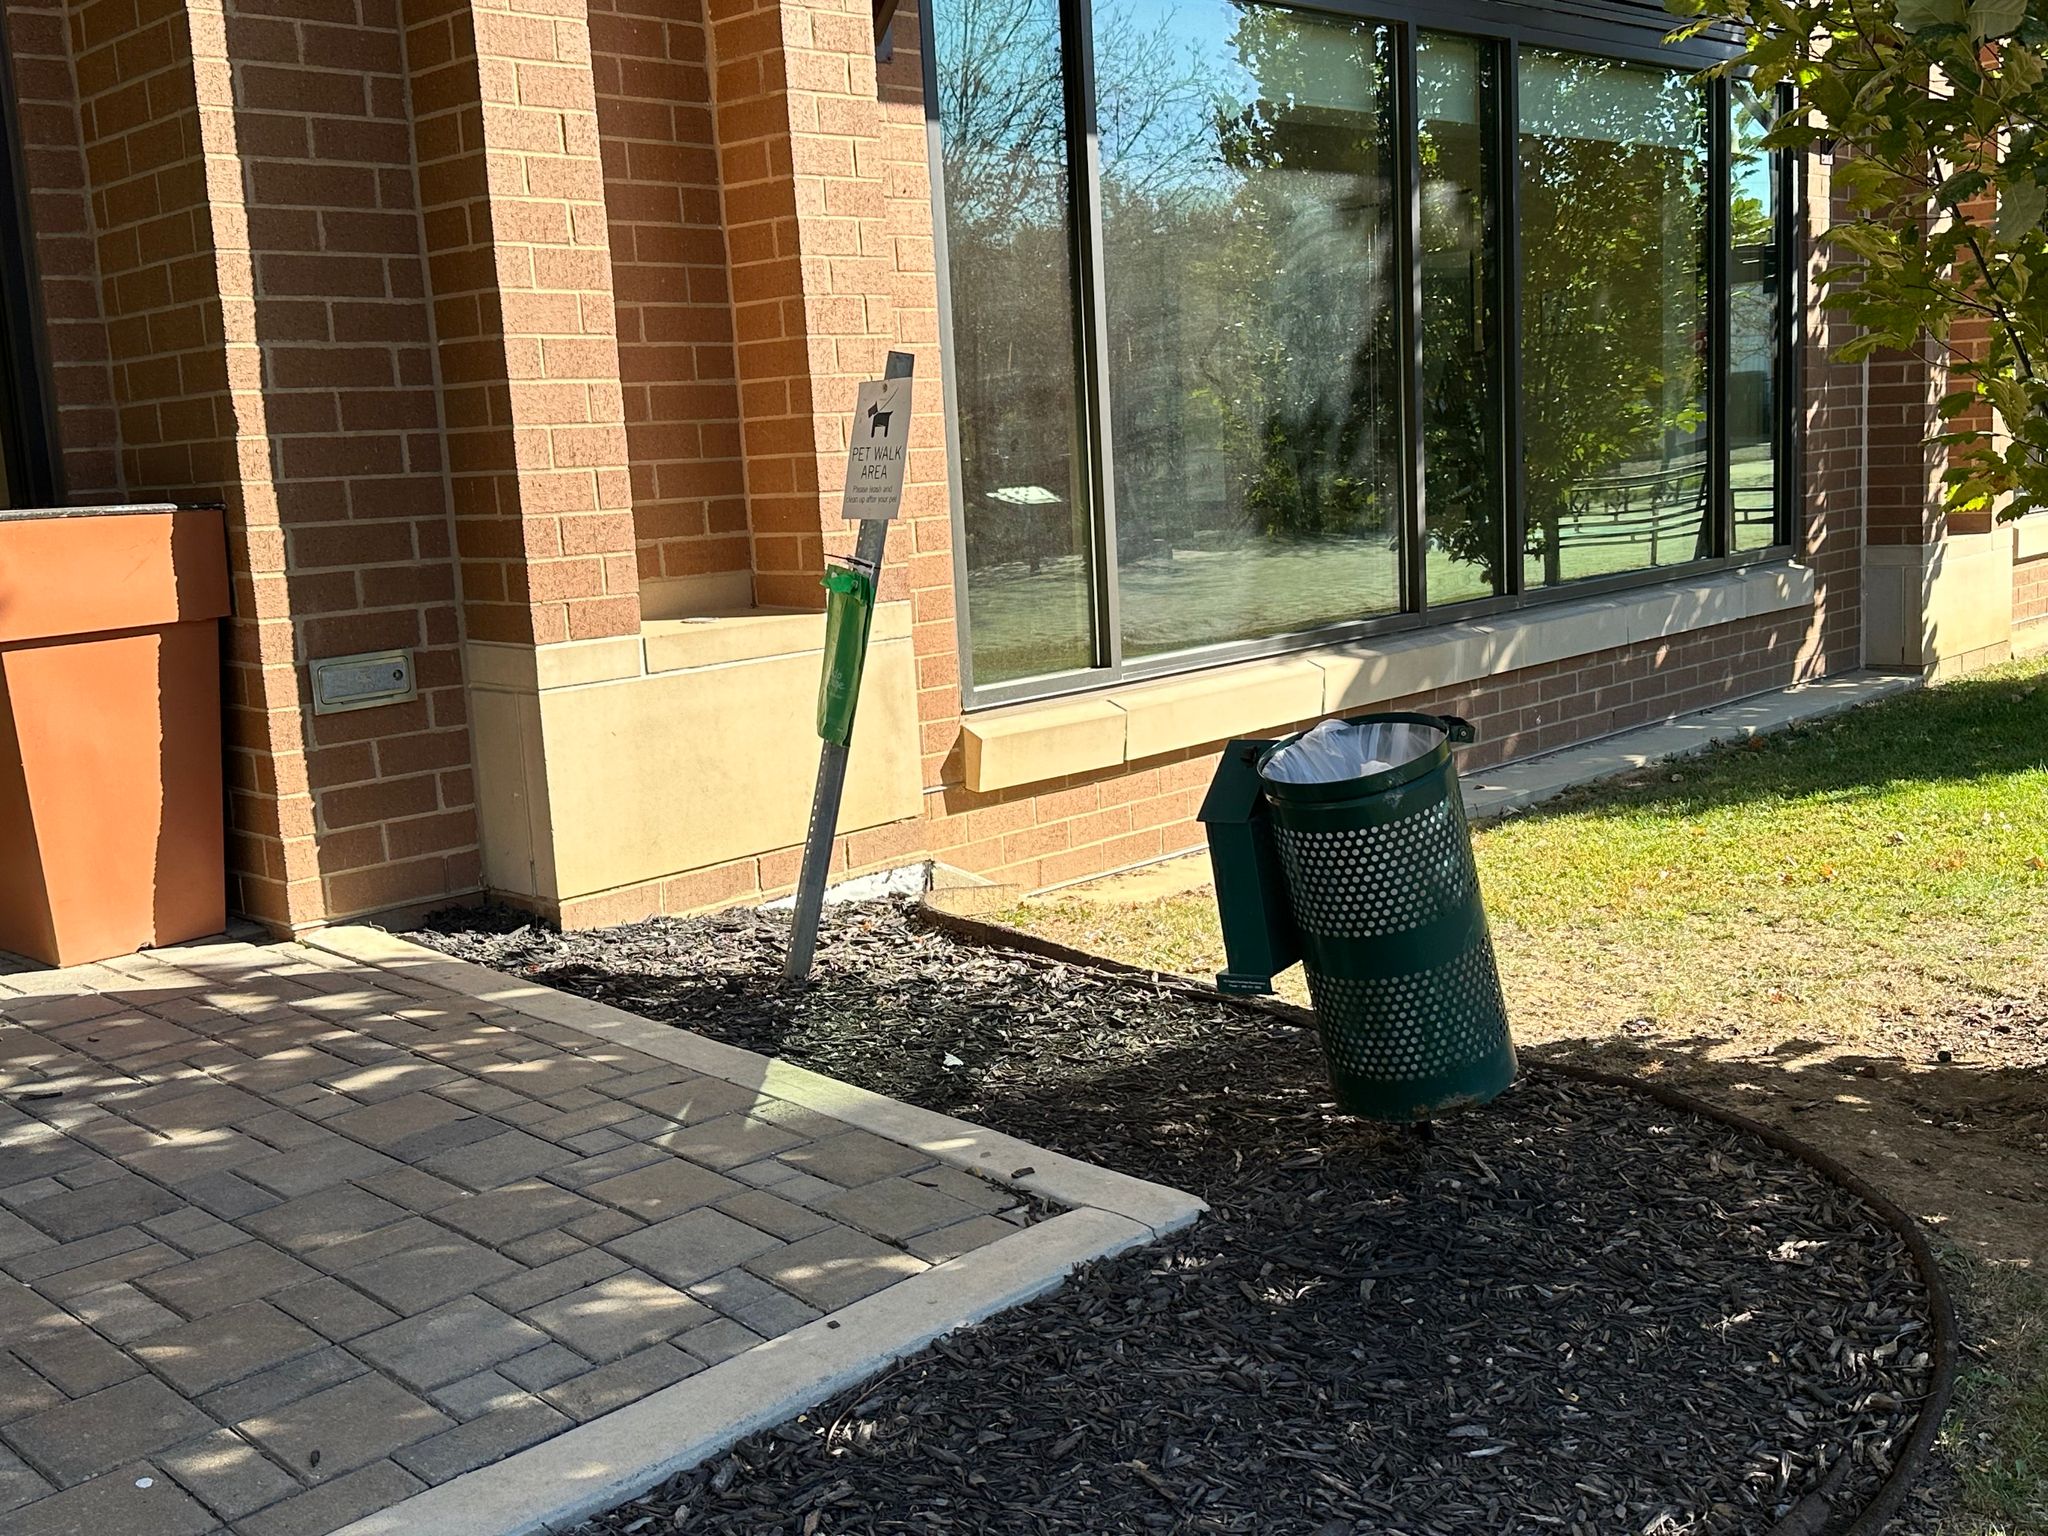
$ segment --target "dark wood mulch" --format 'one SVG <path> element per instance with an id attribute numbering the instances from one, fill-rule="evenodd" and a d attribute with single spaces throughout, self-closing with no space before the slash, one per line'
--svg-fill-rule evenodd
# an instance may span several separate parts
<path id="1" fill-rule="evenodd" d="M 419 938 L 446 951 L 761 1051 L 1054 1148 L 1200 1193 L 1213 1212 L 1171 1240 L 1092 1267 L 1055 1294 L 946 1340 L 883 1377 L 590 1523 L 585 1536 L 927 1532 L 1101 1533 L 1127 1530 L 1447 1536 L 1768 1531 L 1808 1491 L 1827 1491 L 1843 1524 L 1883 1480 L 1929 1379 L 1929 1313 L 1901 1241 L 1829 1180 L 1740 1133 L 1625 1092 L 1532 1073 L 1494 1105 L 1420 1133 L 1374 1128 L 1331 1111 L 1313 1038 L 1260 1014 L 1118 977 L 957 944 L 885 906 L 829 911 L 814 984 L 794 995 L 778 987 L 783 923 L 755 912 L 561 935 L 477 911 L 444 914 Z"/>

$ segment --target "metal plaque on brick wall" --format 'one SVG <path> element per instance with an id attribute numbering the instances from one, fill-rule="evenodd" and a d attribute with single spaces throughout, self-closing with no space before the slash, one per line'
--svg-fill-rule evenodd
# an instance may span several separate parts
<path id="1" fill-rule="evenodd" d="M 399 649 L 316 660 L 311 663 L 314 714 L 327 714 L 407 701 L 417 697 L 417 687 L 411 651 Z"/>

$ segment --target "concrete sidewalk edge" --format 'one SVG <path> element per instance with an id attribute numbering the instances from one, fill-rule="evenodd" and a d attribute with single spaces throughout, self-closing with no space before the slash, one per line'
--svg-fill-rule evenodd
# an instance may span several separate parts
<path id="1" fill-rule="evenodd" d="M 1744 740 L 1811 722 L 1923 686 L 1918 675 L 1858 671 L 1779 689 L 1592 741 L 1461 775 L 1461 785 L 1469 817 L 1478 822 L 1515 814 L 1577 788 L 1652 766 L 1696 755 L 1718 745 Z"/>
<path id="2" fill-rule="evenodd" d="M 335 1536 L 527 1536 L 564 1529 L 649 1489 L 673 1473 L 701 1463 L 753 1432 L 784 1422 L 951 1331 L 1046 1293 L 1079 1267 L 1152 1240 L 1150 1228 L 1104 1211 L 1071 1211 L 928 1270 L 627 1406 L 483 1469 L 469 1473 L 344 1527 Z"/>

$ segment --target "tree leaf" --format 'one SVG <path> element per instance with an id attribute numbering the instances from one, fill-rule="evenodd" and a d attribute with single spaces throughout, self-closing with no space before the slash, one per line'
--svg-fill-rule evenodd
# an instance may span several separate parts
<path id="1" fill-rule="evenodd" d="M 2017 31 L 2027 17 L 2027 0 L 1971 0 L 1968 12 L 1968 24 L 1972 37 L 1981 40 L 2005 37 Z"/>
<path id="2" fill-rule="evenodd" d="M 1965 20 L 1963 0 L 1897 0 L 1896 10 L 1897 24 L 1904 31 L 1917 32 L 1944 25 L 1962 26 Z"/>
<path id="3" fill-rule="evenodd" d="M 2044 65 L 2039 55 L 2015 42 L 2008 42 L 2001 51 L 2000 68 L 2002 76 L 2009 82 L 2023 89 L 2030 89 L 2040 84 L 2044 76 Z"/>
<path id="4" fill-rule="evenodd" d="M 2048 189 L 2030 177 L 2024 176 L 2000 184 L 1995 232 L 2000 243 L 2009 245 L 2015 243 L 2037 228 L 2048 209 Z"/>
<path id="5" fill-rule="evenodd" d="M 1989 178 L 1984 171 L 1969 167 L 1951 176 L 1936 189 L 1933 200 L 1946 207 L 1955 207 L 1976 197 L 1988 183 Z"/>

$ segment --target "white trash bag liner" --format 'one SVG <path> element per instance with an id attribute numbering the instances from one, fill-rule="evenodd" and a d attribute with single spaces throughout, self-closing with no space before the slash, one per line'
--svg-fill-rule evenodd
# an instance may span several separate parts
<path id="1" fill-rule="evenodd" d="M 1289 783 L 1337 783 L 1379 773 L 1404 765 L 1434 750 L 1447 734 L 1438 726 L 1386 721 L 1361 723 L 1333 719 L 1322 723 L 1266 758 L 1261 770 L 1266 778 Z"/>

